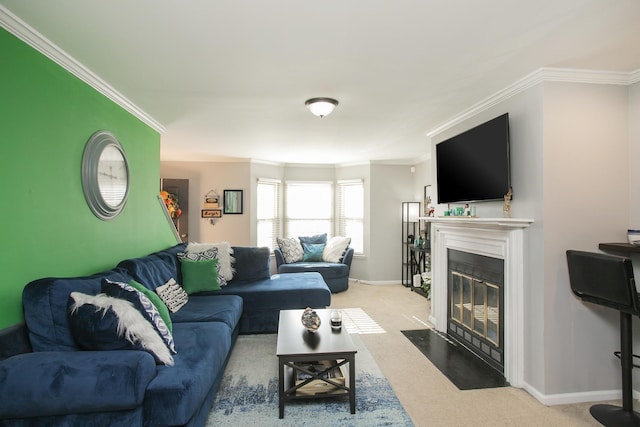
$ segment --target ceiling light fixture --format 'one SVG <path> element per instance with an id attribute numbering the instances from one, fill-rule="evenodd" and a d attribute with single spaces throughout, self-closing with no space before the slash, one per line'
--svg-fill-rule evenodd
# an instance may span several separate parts
<path id="1" fill-rule="evenodd" d="M 321 97 L 316 98 L 312 98 L 306 101 L 305 102 L 305 106 L 310 110 L 312 114 L 321 118 L 331 113 L 335 108 L 338 104 L 337 100 L 331 98 Z"/>

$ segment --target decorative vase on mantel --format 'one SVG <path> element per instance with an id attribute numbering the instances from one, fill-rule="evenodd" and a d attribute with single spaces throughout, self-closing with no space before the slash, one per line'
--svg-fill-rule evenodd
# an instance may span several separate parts
<path id="1" fill-rule="evenodd" d="M 509 190 L 504 196 L 503 211 L 503 217 L 506 218 L 511 218 L 511 208 L 512 190 L 510 187 Z"/>
<path id="2" fill-rule="evenodd" d="M 321 325 L 321 320 L 317 312 L 309 307 L 307 307 L 304 311 L 302 315 L 301 321 L 304 327 L 311 333 L 315 333 Z"/>

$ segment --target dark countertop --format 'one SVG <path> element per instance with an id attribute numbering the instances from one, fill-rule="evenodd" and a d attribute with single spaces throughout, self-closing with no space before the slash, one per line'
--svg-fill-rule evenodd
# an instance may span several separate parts
<path id="1" fill-rule="evenodd" d="M 635 245 L 628 243 L 599 243 L 599 249 L 603 251 L 610 252 L 615 252 L 628 254 L 633 253 L 640 253 L 640 246 Z"/>

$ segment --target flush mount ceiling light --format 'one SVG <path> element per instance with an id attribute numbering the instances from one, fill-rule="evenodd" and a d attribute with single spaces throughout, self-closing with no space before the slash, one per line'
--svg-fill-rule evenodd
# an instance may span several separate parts
<path id="1" fill-rule="evenodd" d="M 311 113 L 321 118 L 331 113 L 335 108 L 338 104 L 337 100 L 331 98 L 321 97 L 309 99 L 305 102 L 305 106 L 311 111 Z"/>

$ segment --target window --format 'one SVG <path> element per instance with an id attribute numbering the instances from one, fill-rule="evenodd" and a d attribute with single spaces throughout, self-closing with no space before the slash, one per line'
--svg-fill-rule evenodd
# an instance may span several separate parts
<path id="1" fill-rule="evenodd" d="M 257 185 L 257 246 L 261 247 L 268 246 L 272 252 L 277 245 L 276 238 L 281 236 L 280 194 L 281 184 L 279 180 L 272 180 L 260 178 Z"/>
<path id="2" fill-rule="evenodd" d="M 285 189 L 285 233 L 287 237 L 308 236 L 325 233 L 331 237 L 333 229 L 333 186 L 331 182 L 287 182 Z"/>
<path id="3" fill-rule="evenodd" d="M 354 248 L 354 252 L 360 254 L 364 253 L 364 186 L 362 180 L 352 180 L 348 181 L 338 181 L 337 188 L 337 220 L 336 235 L 352 237 L 350 246 Z"/>
<path id="4" fill-rule="evenodd" d="M 335 236 L 346 236 L 351 238 L 351 245 L 357 254 L 364 254 L 364 185 L 362 179 L 337 181 L 334 194 L 334 182 L 289 181 L 285 183 L 283 193 L 281 181 L 270 179 L 259 178 L 257 186 L 257 246 L 267 246 L 272 250 L 277 247 L 276 238 L 284 236 L 291 237 L 308 236 L 325 233 L 330 237 Z M 281 210 L 284 201 L 284 211 Z"/>

